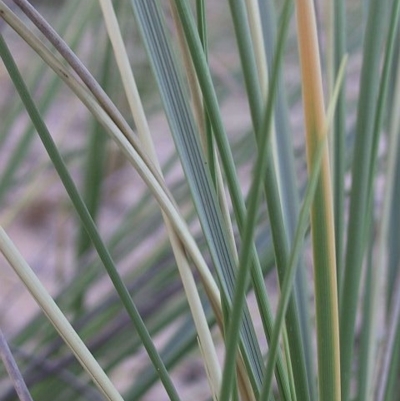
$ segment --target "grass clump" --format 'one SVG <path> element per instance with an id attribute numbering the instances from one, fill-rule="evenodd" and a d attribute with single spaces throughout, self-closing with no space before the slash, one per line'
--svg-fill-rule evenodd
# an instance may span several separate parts
<path id="1" fill-rule="evenodd" d="M 224 3 L 172 0 L 168 4 L 153 0 L 65 2 L 56 13 L 51 5 L 32 6 L 27 0 L 15 0 L 10 4 L 0 1 L 1 30 L 0 53 L 5 67 L 1 85 L 13 84 L 17 96 L 2 105 L 3 125 L 0 150 L 7 157 L 2 165 L 0 189 L 1 213 L 0 247 L 5 258 L 43 311 L 24 322 L 18 330 L 11 331 L 0 345 L 7 361 L 1 373 L 0 399 L 14 400 L 19 381 L 26 382 L 19 399 L 144 399 L 150 393 L 173 401 L 187 398 L 178 384 L 185 364 L 201 363 L 201 392 L 190 394 L 191 399 L 244 400 L 396 400 L 398 391 L 400 328 L 398 225 L 399 175 L 398 112 L 400 97 L 397 47 L 400 5 L 398 1 L 325 2 L 321 11 L 312 0 L 285 0 L 281 5 L 270 1 L 234 0 Z M 44 284 L 44 275 L 35 272 L 11 240 L 8 232 L 24 230 L 24 212 L 36 213 L 39 204 L 57 234 L 50 242 L 48 254 L 58 249 L 51 258 L 40 254 L 40 264 L 59 265 L 56 289 L 52 297 Z M 15 53 L 23 40 L 29 48 L 29 64 Z M 51 119 L 65 114 L 64 130 L 51 126 Z M 52 190 L 57 196 L 53 212 L 45 207 Z M 275 276 L 279 285 L 270 290 L 268 284 Z M 47 184 L 46 175 L 62 186 Z M 12 307 L 4 306 L 4 322 Z M 233 114 L 225 111 L 227 106 L 237 108 Z M 46 152 L 37 149 L 38 137 Z M 360 85 L 354 91 L 353 76 Z M 18 248 L 27 246 L 16 238 Z"/>

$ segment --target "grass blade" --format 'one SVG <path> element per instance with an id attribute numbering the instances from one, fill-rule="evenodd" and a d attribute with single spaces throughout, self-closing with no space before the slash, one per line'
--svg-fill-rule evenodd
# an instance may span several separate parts
<path id="1" fill-rule="evenodd" d="M 264 400 L 269 399 L 271 393 L 273 372 L 276 361 L 279 340 L 284 324 L 284 319 L 291 294 L 300 252 L 303 242 L 303 240 L 308 224 L 309 211 L 314 197 L 323 153 L 323 149 L 325 145 L 325 139 L 318 146 L 315 153 L 315 160 L 309 182 L 307 187 L 303 205 L 301 209 L 292 252 L 291 251 L 290 263 L 285 278 L 281 292 L 281 297 L 279 302 L 275 324 L 269 350 L 265 375 L 260 400 Z"/>
<path id="2" fill-rule="evenodd" d="M 262 119 L 262 106 L 263 102 L 262 95 L 257 78 L 253 49 L 244 6 L 242 0 L 231 0 L 230 4 L 239 50 L 252 118 L 257 143 L 261 142 L 258 130 Z M 289 241 L 282 208 L 280 189 L 280 183 L 274 161 L 271 156 L 266 171 L 264 190 L 267 202 L 269 216 L 271 223 L 272 234 L 279 280 L 282 286 L 289 259 Z M 297 397 L 303 400 L 309 400 L 310 395 L 309 382 L 307 377 L 305 357 L 302 342 L 298 310 L 293 297 L 290 301 L 286 322 L 288 333 L 288 340 L 291 359 L 298 361 L 297 366 L 293 373 L 294 375 Z"/>
<path id="3" fill-rule="evenodd" d="M 358 386 L 358 400 L 366 400 L 373 395 L 372 379 L 373 369 L 375 365 L 379 334 L 378 333 L 378 313 L 381 309 L 379 294 L 384 285 L 382 272 L 369 266 L 367 274 L 370 283 L 365 287 L 370 289 L 370 292 L 365 292 L 364 299 L 369 297 L 366 301 L 370 309 L 366 311 L 365 315 L 366 325 L 364 326 L 363 335 L 367 337 L 365 347 L 360 356 L 360 372 Z M 373 144 L 371 150 L 371 158 L 369 184 L 369 202 L 373 202 L 374 179 L 376 174 L 376 169 L 378 148 L 379 134 L 381 130 L 383 117 L 389 85 L 390 69 L 392 63 L 394 48 L 394 44 L 400 13 L 400 2 L 393 2 L 391 13 L 391 18 L 386 47 L 386 51 L 377 102 L 377 107 L 373 131 Z M 379 257 L 377 266 L 384 266 L 384 256 L 383 258 L 384 247 L 383 243 L 386 238 L 389 207 L 389 201 L 391 197 L 391 190 L 387 188 L 383 213 L 387 214 L 382 217 L 380 241 L 378 241 Z M 386 179 L 388 179 L 392 176 L 392 172 L 388 171 Z M 389 161 L 393 160 L 393 154 L 390 154 Z M 393 162 L 389 166 L 393 169 Z M 391 185 L 386 184 L 388 188 Z M 371 253 L 373 248 L 371 244 Z"/>
<path id="4" fill-rule="evenodd" d="M 236 346 L 238 339 L 242 308 L 245 300 L 245 291 L 249 276 L 254 228 L 257 211 L 264 179 L 263 174 L 269 161 L 268 156 L 272 153 L 268 151 L 269 139 L 271 134 L 273 119 L 273 108 L 285 41 L 289 21 L 291 1 L 287 0 L 284 7 L 282 23 L 274 62 L 271 85 L 268 95 L 265 115 L 262 126 L 260 128 L 260 139 L 259 150 L 256 163 L 254 170 L 255 173 L 248 198 L 248 214 L 243 235 L 243 240 L 239 261 L 239 270 L 238 272 L 233 303 L 233 313 L 230 320 L 227 333 L 226 344 L 226 353 L 221 393 L 220 400 L 229 399 L 232 390 L 234 370 L 234 363 L 236 356 Z"/>
<path id="5" fill-rule="evenodd" d="M 89 212 L 96 222 L 99 207 L 101 203 L 101 191 L 105 164 L 104 166 L 106 151 L 106 134 L 99 123 L 95 121 L 92 126 L 92 131 L 88 141 L 87 147 L 88 151 L 84 169 L 85 172 L 83 188 L 83 196 Z M 111 64 L 111 48 L 107 45 L 102 62 L 102 73 L 101 81 L 104 87 L 108 87 L 109 72 Z M 90 249 L 91 242 L 83 226 L 77 239 L 77 257 L 81 256 Z"/>
<path id="6" fill-rule="evenodd" d="M 369 186 L 371 157 L 373 150 L 373 119 L 375 115 L 379 73 L 380 57 L 383 37 L 385 16 L 387 12 L 388 2 L 370 0 L 369 5 L 369 14 L 365 33 L 363 55 L 363 63 L 361 75 L 361 83 L 358 108 L 356 133 L 352 171 L 352 186 L 350 200 L 349 222 L 348 226 L 345 268 L 340 297 L 340 332 L 341 354 L 342 400 L 347 401 L 350 397 L 351 368 L 353 355 L 355 322 L 363 256 L 365 249 L 365 238 L 363 234 L 369 230 L 365 223 L 365 218 L 367 214 L 370 200 Z"/>
<path id="7" fill-rule="evenodd" d="M 315 151 L 315 160 L 313 163 L 313 168 L 307 186 L 300 214 L 293 246 L 290 259 L 290 263 L 285 278 L 281 293 L 281 298 L 278 305 L 277 316 L 269 349 L 265 376 L 264 378 L 262 395 L 259 400 L 268 399 L 272 388 L 272 375 L 276 359 L 280 336 L 284 326 L 284 319 L 287 309 L 293 286 L 304 237 L 307 229 L 307 224 L 310 210 L 315 194 L 320 171 L 323 154 L 326 143 L 329 130 L 339 95 L 344 75 L 344 71 L 347 60 L 346 57 L 342 62 L 339 70 L 338 75 L 327 114 L 327 123 L 322 138 Z"/>
<path id="8" fill-rule="evenodd" d="M 389 318 L 389 322 L 388 333 L 386 342 L 385 347 L 384 358 L 382 366 L 382 372 L 377 388 L 376 401 L 383 401 L 386 392 L 389 374 L 389 370 L 394 353 L 394 347 L 396 343 L 396 338 L 398 335 L 400 324 L 400 274 L 398 274 L 397 279 L 395 285 L 395 291 L 393 300 L 392 309 Z"/>
<path id="9" fill-rule="evenodd" d="M 346 157 L 345 141 L 346 135 L 345 123 L 346 107 L 345 97 L 346 93 L 345 80 L 343 82 L 339 97 L 333 128 L 333 158 L 332 163 L 333 179 L 335 231 L 336 256 L 337 270 L 338 294 L 340 294 L 343 273 L 344 239 L 344 209 L 345 200 L 344 187 L 345 189 L 344 181 Z M 346 41 L 345 36 L 346 28 L 345 5 L 343 0 L 333 0 L 334 14 L 334 35 L 334 46 L 333 73 L 337 74 L 339 70 L 341 61 L 345 53 L 346 47 Z"/>
<path id="10" fill-rule="evenodd" d="M 293 136 L 289 123 L 290 119 L 288 107 L 288 100 L 283 79 L 279 80 L 275 111 L 275 121 L 277 153 L 279 157 L 277 161 L 277 169 L 280 179 L 279 186 L 284 220 L 290 244 L 293 244 L 300 206 L 293 143 Z M 312 339 L 312 330 L 309 300 L 310 291 L 304 261 L 300 258 L 300 265 L 297 270 L 293 293 L 296 300 L 299 315 L 302 346 L 304 350 L 306 371 L 311 400 L 316 401 L 316 389 L 315 372 Z M 273 4 L 269 0 L 259 3 L 262 16 L 264 41 L 268 60 L 272 65 L 275 44 L 277 19 Z"/>

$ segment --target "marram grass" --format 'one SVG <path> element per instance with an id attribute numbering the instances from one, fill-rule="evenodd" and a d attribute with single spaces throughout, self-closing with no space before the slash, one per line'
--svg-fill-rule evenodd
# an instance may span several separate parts
<path id="1" fill-rule="evenodd" d="M 42 203 L 57 179 L 65 186 L 67 199 L 61 209 L 73 230 L 66 230 L 58 217 L 51 219 L 68 240 L 50 263 L 70 267 L 53 298 L 33 272 L 4 230 L 0 231 L 2 253 L 43 311 L 14 333 L 0 320 L 18 370 L 0 369 L 0 400 L 16 400 L 14 384 L 23 379 L 26 385 L 19 399 L 62 400 L 122 399 L 219 400 L 335 401 L 398 400 L 400 325 L 400 254 L 394 240 L 400 236 L 398 211 L 400 166 L 398 108 L 400 103 L 398 33 L 400 7 L 398 1 L 347 2 L 326 0 L 321 5 L 325 17 L 318 20 L 313 0 L 287 0 L 283 2 L 248 0 L 211 1 L 109 0 L 68 1 L 37 6 L 25 0 L 0 1 L 1 57 L 6 68 L 0 75 L 2 86 L 14 85 L 17 94 L 1 104 L 0 151 L 1 155 L 0 222 L 7 232 L 20 227 L 24 211 Z M 78 130 L 83 141 L 58 140 L 58 129 L 44 123 L 55 111 L 66 118 L 66 133 Z M 136 193 L 109 220 L 110 187 Z M 68 98 L 91 125 L 88 131 L 64 100 Z M 200 368 L 192 383 L 181 383 L 198 360 Z M 37 158 L 36 134 L 42 141 L 47 153 Z M 107 281 L 109 289 L 93 303 L 93 294 Z M 166 143 L 154 121 L 162 121 L 162 131 L 170 134 Z M 225 110 L 231 104 L 241 104 L 234 116 Z M 47 254 L 36 254 L 43 266 L 48 265 Z M 50 251 L 60 239 L 56 235 L 45 248 Z M 24 40 L 24 54 L 11 57 Z M 360 81 L 359 93 L 349 82 Z M 269 280 L 276 275 L 278 284 L 272 287 Z M 13 306 L 11 302 L 3 308 L 5 315 Z M 75 256 L 63 261 L 64 251 Z M 18 248 L 26 245 L 16 236 Z M 118 177 L 130 177 L 119 185 Z M 111 158 L 119 162 L 111 168 Z"/>

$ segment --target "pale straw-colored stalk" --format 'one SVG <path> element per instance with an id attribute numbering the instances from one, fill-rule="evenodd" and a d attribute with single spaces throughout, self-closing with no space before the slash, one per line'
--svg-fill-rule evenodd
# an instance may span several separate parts
<path id="1" fill-rule="evenodd" d="M 123 399 L 110 380 L 66 318 L 40 281 L 26 262 L 1 226 L 0 228 L 0 249 L 3 254 L 48 318 L 51 323 L 58 332 L 80 363 L 90 376 L 93 381 L 108 401 L 123 401 Z"/>

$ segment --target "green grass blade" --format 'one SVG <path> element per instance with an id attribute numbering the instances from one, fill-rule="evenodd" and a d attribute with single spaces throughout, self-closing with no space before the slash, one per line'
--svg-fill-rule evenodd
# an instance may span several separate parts
<path id="1" fill-rule="evenodd" d="M 365 323 L 363 333 L 365 340 L 364 349 L 360 354 L 360 372 L 358 384 L 358 399 L 363 400 L 372 399 L 373 389 L 371 383 L 373 382 L 372 376 L 376 358 L 376 351 L 378 343 L 378 312 L 380 309 L 379 291 L 383 286 L 382 273 L 368 265 L 367 276 L 368 280 L 365 288 L 371 290 L 363 295 L 367 308 L 364 314 L 365 318 Z M 386 46 L 386 50 L 379 91 L 377 102 L 377 107 L 373 131 L 373 142 L 371 150 L 371 157 L 369 183 L 369 202 L 373 202 L 373 192 L 378 149 L 378 144 L 383 118 L 383 111 L 385 108 L 389 84 L 390 72 L 394 50 L 394 45 L 400 13 L 400 2 L 393 2 L 391 13 L 391 18 Z M 386 238 L 388 216 L 383 216 L 380 235 L 382 239 Z M 385 198 L 384 213 L 388 212 L 389 206 L 388 201 L 392 195 L 390 190 L 386 194 Z M 384 266 L 384 258 L 381 253 L 380 259 L 377 264 L 379 266 Z M 380 252 L 383 252 L 384 245 L 380 243 Z M 389 171 L 387 177 L 389 180 L 391 171 Z M 389 160 L 393 158 L 392 154 Z M 372 242 L 370 246 L 372 251 Z"/>
<path id="2" fill-rule="evenodd" d="M 275 111 L 275 122 L 277 153 L 279 157 L 277 161 L 277 170 L 279 171 L 282 208 L 289 238 L 291 244 L 293 243 L 300 207 L 297 178 L 293 148 L 292 137 L 289 121 L 288 99 L 285 90 L 285 86 L 282 79 L 279 81 Z M 304 350 L 306 365 L 306 370 L 310 392 L 310 400 L 316 400 L 316 392 L 315 372 L 312 339 L 312 331 L 311 318 L 309 304 L 309 296 L 310 290 L 305 267 L 302 258 L 300 258 L 300 265 L 297 270 L 293 292 L 298 308 L 300 322 L 301 338 Z M 269 63 L 272 64 L 275 43 L 277 19 L 273 4 L 269 1 L 260 2 L 260 11 L 262 16 L 263 26 L 263 33 L 267 56 Z"/>
<path id="3" fill-rule="evenodd" d="M 253 124 L 256 134 L 261 123 L 262 97 L 261 92 L 257 78 L 257 70 L 255 64 L 254 55 L 252 49 L 251 37 L 246 19 L 246 13 L 244 9 L 243 1 L 230 0 L 230 4 L 241 60 Z M 279 184 L 274 163 L 272 158 L 270 158 L 265 179 L 265 193 L 267 200 L 268 210 L 272 228 L 273 240 L 276 252 L 276 260 L 279 278 L 281 284 L 283 283 L 285 271 L 288 263 L 289 251 L 288 238 L 284 222 L 279 191 Z M 310 392 L 306 370 L 305 359 L 302 343 L 298 311 L 294 298 L 290 302 L 286 324 L 288 329 L 290 354 L 292 359 L 298 361 L 298 365 L 294 372 L 297 394 L 300 399 L 308 400 Z M 260 141 L 259 136 L 256 141 Z"/>
<path id="4" fill-rule="evenodd" d="M 216 174 L 216 162 L 214 141 L 213 136 L 211 122 L 208 116 L 207 112 L 204 107 L 204 126 L 206 137 L 207 150 L 206 154 L 211 176 L 215 186 L 216 184 L 217 177 Z M 208 47 L 207 28 L 207 24 L 205 4 L 205 0 L 196 0 L 196 8 L 197 26 L 199 37 L 203 47 L 204 53 L 206 60 L 208 60 Z"/>
<path id="5" fill-rule="evenodd" d="M 87 156 L 84 162 L 84 172 L 82 196 L 90 214 L 96 223 L 98 213 L 101 203 L 102 184 L 104 179 L 105 159 L 107 146 L 106 133 L 101 125 L 97 120 L 92 123 L 91 133 L 88 137 L 87 144 Z M 101 77 L 100 81 L 103 87 L 107 88 L 109 86 L 111 63 L 111 47 L 108 45 L 105 50 L 101 66 Z M 82 225 L 77 238 L 76 253 L 78 258 L 84 255 L 91 248 L 91 240 L 83 225 Z M 74 307 L 78 311 L 82 309 L 83 295 L 77 295 Z"/>
<path id="6" fill-rule="evenodd" d="M 101 203 L 101 191 L 105 164 L 104 166 L 106 151 L 106 134 L 99 123 L 96 120 L 92 125 L 92 132 L 88 139 L 87 150 L 87 156 L 84 168 L 83 198 L 94 221 L 96 221 L 99 207 Z M 109 72 L 111 65 L 111 47 L 107 45 L 102 62 L 101 82 L 103 87 L 107 87 L 109 84 L 108 79 L 110 76 Z M 91 242 L 84 228 L 82 226 L 77 241 L 77 257 L 81 256 L 90 249 Z"/>
<path id="7" fill-rule="evenodd" d="M 372 250 L 375 239 L 373 233 L 371 232 L 369 240 L 370 246 L 368 250 L 363 297 L 363 318 L 360 342 L 360 365 L 358 379 L 358 389 L 357 400 L 365 400 L 372 399 L 371 391 L 373 394 L 373 383 L 372 376 L 374 367 L 376 363 L 375 357 L 376 341 L 374 337 L 373 325 L 377 323 L 374 317 L 373 303 L 376 290 L 376 286 L 373 282 L 374 277 L 373 268 L 374 270 Z M 373 359 L 375 361 L 371 363 Z"/>
<path id="8" fill-rule="evenodd" d="M 235 171 L 235 165 L 219 111 L 218 103 L 214 88 L 208 67 L 202 50 L 202 46 L 195 29 L 193 28 L 194 24 L 191 20 L 191 14 L 187 2 L 178 0 L 176 3 L 183 26 L 199 80 L 208 114 L 212 123 L 213 130 L 223 166 L 232 201 L 234 212 L 239 229 L 239 233 L 243 231 L 244 223 L 246 219 L 246 210 Z M 258 257 L 254 247 L 253 254 L 253 260 L 251 273 L 252 279 L 265 333 L 268 339 L 272 331 L 273 324 L 272 311 L 263 282 L 263 278 Z M 283 394 L 286 393 L 285 388 L 287 388 L 287 377 L 282 364 L 282 358 L 279 356 L 277 365 L 278 371 L 278 384 Z"/>
<path id="9" fill-rule="evenodd" d="M 197 334 L 191 318 L 189 318 L 182 323 L 180 323 L 174 334 L 163 348 L 160 353 L 168 368 L 169 369 L 173 368 L 183 357 L 187 356 L 188 350 L 193 349 L 197 344 Z M 139 399 L 149 389 L 151 385 L 157 381 L 157 374 L 152 366 L 147 366 L 139 376 L 140 378 L 135 385 L 131 387 L 127 393 L 127 399 Z M 215 323 L 215 318 L 210 307 L 206 311 L 208 318 L 208 322 L 211 327 Z"/>
<path id="10" fill-rule="evenodd" d="M 384 401 L 395 401 L 400 389 L 399 384 L 398 377 L 400 370 L 400 325 L 399 323 L 397 330 L 396 340 L 395 344 L 393 348 L 393 353 L 389 369 Z"/>
<path id="11" fill-rule="evenodd" d="M 272 389 L 272 381 L 274 366 L 276 362 L 277 352 L 279 344 L 279 340 L 284 324 L 284 319 L 291 294 L 297 266 L 305 234 L 308 227 L 308 220 L 311 206 L 316 190 L 320 169 L 325 141 L 324 139 L 318 146 L 314 156 L 315 160 L 313 164 L 313 169 L 307 187 L 306 192 L 300 214 L 293 247 L 291 254 L 290 261 L 281 292 L 281 297 L 279 302 L 276 320 L 269 350 L 265 375 L 260 400 L 264 400 L 269 399 Z"/>
<path id="12" fill-rule="evenodd" d="M 317 337 L 319 399 L 340 401 L 340 356 L 338 314 L 338 301 L 336 276 L 335 245 L 333 213 L 333 201 L 328 147 L 326 144 L 324 152 L 320 175 L 312 208 L 311 227 L 313 250 Z M 309 171 L 313 168 L 313 161 L 317 143 L 322 139 L 327 123 L 323 96 L 322 77 L 317 35 L 315 9 L 312 1 L 297 1 L 297 28 L 302 80 L 303 102 L 306 130 L 307 163 Z"/>
<path id="13" fill-rule="evenodd" d="M 293 285 L 303 242 L 308 226 L 308 222 L 311 205 L 314 199 L 321 167 L 324 148 L 326 144 L 327 133 L 331 124 L 339 95 L 344 75 L 344 69 L 348 58 L 342 60 L 335 86 L 333 90 L 332 98 L 327 113 L 327 121 L 325 131 L 315 152 L 313 166 L 306 190 L 296 229 L 295 237 L 290 259 L 290 263 L 285 278 L 281 293 L 281 298 L 278 305 L 277 318 L 275 323 L 274 330 L 270 345 L 262 393 L 260 400 L 268 399 L 270 393 L 272 388 L 272 377 L 274 366 L 276 362 L 279 340 L 281 334 L 284 326 L 284 320 L 292 290 Z"/>
<path id="14" fill-rule="evenodd" d="M 390 369 L 394 353 L 394 348 L 396 345 L 396 338 L 399 334 L 398 335 L 400 324 L 400 274 L 398 274 L 395 284 L 395 291 L 391 311 L 389 318 L 388 330 L 385 347 L 385 351 L 383 355 L 382 371 L 377 386 L 376 401 L 383 401 L 385 396 L 388 380 L 390 373 Z"/>
<path id="15" fill-rule="evenodd" d="M 340 333 L 341 353 L 342 401 L 349 401 L 350 393 L 351 369 L 353 356 L 355 323 L 359 288 L 360 284 L 362 263 L 365 247 L 364 237 L 363 233 L 369 230 L 364 221 L 369 205 L 369 179 L 373 140 L 373 120 L 375 113 L 378 84 L 380 55 L 382 44 L 385 17 L 389 2 L 371 0 L 369 6 L 369 15 L 364 39 L 363 62 L 361 76 L 361 82 L 357 118 L 357 123 L 352 172 L 352 182 L 346 252 L 345 267 L 340 297 Z"/>
<path id="16" fill-rule="evenodd" d="M 273 109 L 279 74 L 282 59 L 285 40 L 287 32 L 291 6 L 291 0 L 285 2 L 281 28 L 274 63 L 272 75 L 271 86 L 268 93 L 265 116 L 262 126 L 260 128 L 260 139 L 259 150 L 254 170 L 255 173 L 248 198 L 248 214 L 242 240 L 243 241 L 239 261 L 239 269 L 236 282 L 235 293 L 233 304 L 233 313 L 230 320 L 226 337 L 226 355 L 223 374 L 223 378 L 220 399 L 229 399 L 231 393 L 234 380 L 234 363 L 236 356 L 237 344 L 240 324 L 245 297 L 245 292 L 249 275 L 252 247 L 256 216 L 262 188 L 264 181 L 263 173 L 265 170 L 271 154 L 268 150 L 269 140 L 271 133 L 273 117 Z"/>
<path id="17" fill-rule="evenodd" d="M 389 159 L 391 166 L 387 177 L 389 184 L 388 188 L 392 192 L 389 194 L 388 219 L 390 215 L 388 226 L 387 242 L 388 252 L 387 295 L 387 305 L 390 305 L 394 292 L 394 284 L 396 275 L 399 268 L 400 258 L 400 249 L 398 245 L 398 240 L 400 233 L 399 229 L 400 225 L 400 212 L 398 206 L 398 200 L 400 197 L 400 138 L 400 133 L 399 129 L 400 123 L 400 114 L 393 112 L 390 126 L 390 154 Z M 396 96 L 393 107 L 393 111 L 400 109 L 400 67 L 398 67 L 396 82 Z M 386 244 L 381 244 L 385 246 Z"/>
<path id="18" fill-rule="evenodd" d="M 343 275 L 344 237 L 345 196 L 344 191 L 345 187 L 344 182 L 346 155 L 345 141 L 346 135 L 345 119 L 346 111 L 346 84 L 344 80 L 342 86 L 339 96 L 338 103 L 333 128 L 333 158 L 332 162 L 333 168 L 334 207 L 335 229 L 336 257 L 337 269 L 338 294 L 341 293 L 340 289 Z M 342 0 L 334 0 L 334 7 L 334 75 L 338 73 L 341 61 L 346 51 L 346 42 L 345 35 L 346 29 L 345 2 Z"/>
<path id="19" fill-rule="evenodd" d="M 377 156 L 378 152 L 380 133 L 384 116 L 384 111 L 386 108 L 386 100 L 388 95 L 390 78 L 391 78 L 391 68 L 393 63 L 393 59 L 395 47 L 396 35 L 400 14 L 400 6 L 399 2 L 393 2 L 390 12 L 390 22 L 387 40 L 386 41 L 386 48 L 383 67 L 381 75 L 375 116 L 373 130 L 373 143 L 371 149 L 371 158 L 369 178 L 369 190 L 370 194 L 368 198 L 371 199 L 375 174 Z"/>
<path id="20" fill-rule="evenodd" d="M 177 73 L 178 69 L 169 45 L 166 33 L 158 6 L 154 1 L 133 1 L 131 1 L 139 24 L 142 30 L 142 35 L 148 49 L 163 100 L 166 113 L 175 142 L 189 184 L 199 217 L 214 262 L 219 276 L 222 293 L 226 302 L 230 303 L 232 298 L 235 279 L 234 274 L 235 263 L 227 239 L 225 224 L 223 220 L 212 181 L 208 171 L 204 166 L 204 160 L 194 122 L 180 77 Z M 242 333 L 244 343 L 243 356 L 250 369 L 253 388 L 257 388 L 260 382 L 262 365 L 261 355 L 248 310 L 245 315 Z"/>
<path id="21" fill-rule="evenodd" d="M 253 46 L 249 24 L 247 18 L 247 11 L 243 0 L 230 0 L 229 3 L 239 52 L 248 99 L 253 125 L 254 132 L 259 134 L 263 116 L 262 118 L 264 100 L 262 96 L 262 90 L 266 90 L 264 88 L 260 88 L 259 76 L 256 64 Z"/>

